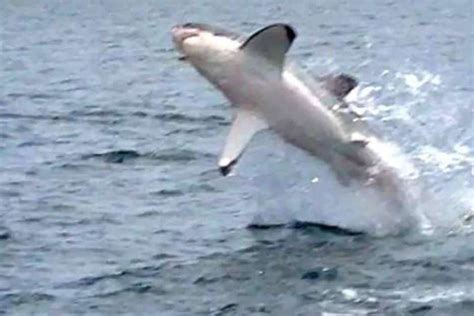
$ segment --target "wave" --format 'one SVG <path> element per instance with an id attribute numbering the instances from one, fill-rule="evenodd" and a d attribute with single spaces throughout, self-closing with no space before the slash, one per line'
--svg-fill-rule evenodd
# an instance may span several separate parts
<path id="1" fill-rule="evenodd" d="M 146 159 L 166 163 L 179 163 L 193 161 L 205 158 L 214 158 L 214 155 L 208 153 L 187 149 L 166 149 L 152 152 L 140 153 L 138 151 L 125 149 L 123 150 L 115 150 L 107 152 L 82 155 L 82 159 L 86 160 L 91 159 L 99 159 L 109 163 L 123 163 L 140 159 Z"/>

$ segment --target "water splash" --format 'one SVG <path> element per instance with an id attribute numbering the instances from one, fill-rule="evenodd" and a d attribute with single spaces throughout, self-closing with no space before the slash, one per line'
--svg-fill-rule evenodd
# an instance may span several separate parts
<path id="1" fill-rule="evenodd" d="M 336 226 L 353 231 L 360 231 L 379 236 L 390 234 L 397 234 L 409 228 L 419 225 L 422 230 L 429 230 L 430 225 L 424 217 L 417 213 L 416 203 L 419 192 L 417 188 L 418 173 L 415 167 L 404 158 L 393 144 L 386 144 L 373 140 L 371 150 L 381 151 L 382 158 L 387 160 L 384 164 L 389 168 L 396 168 L 400 176 L 399 183 L 400 188 L 407 197 L 405 208 L 402 210 L 395 206 L 395 201 L 386 200 L 378 188 L 374 186 L 365 186 L 360 183 L 353 183 L 347 186 L 340 183 L 333 171 L 323 162 L 308 155 L 304 152 L 286 144 L 274 135 L 268 135 L 264 145 L 249 150 L 249 154 L 243 157 L 237 173 L 241 177 L 250 179 L 254 192 L 257 212 L 251 224 L 259 226 L 289 224 L 296 221 L 322 224 Z M 265 165 L 259 165 L 258 170 L 251 171 L 255 166 L 249 167 L 247 161 L 253 161 L 255 156 L 267 156 Z M 269 155 L 268 150 L 274 152 L 282 152 L 282 155 Z"/>
<path id="2" fill-rule="evenodd" d="M 367 231 L 376 235 L 382 235 L 400 231 L 404 221 L 416 221 L 421 232 L 430 235 L 439 227 L 459 227 L 460 218 L 469 218 L 473 208 L 471 199 L 466 198 L 470 193 L 464 187 L 472 186 L 472 181 L 453 192 L 433 192 L 430 182 L 425 178 L 429 175 L 433 175 L 440 181 L 443 176 L 465 171 L 468 167 L 472 178 L 474 161 L 470 147 L 463 142 L 458 142 L 453 145 L 451 151 L 443 151 L 430 144 L 423 129 L 423 117 L 414 116 L 413 111 L 430 98 L 430 94 L 444 84 L 440 75 L 421 70 L 413 72 L 385 70 L 381 75 L 384 79 L 384 84 L 374 84 L 362 83 L 349 94 L 346 99 L 352 111 L 369 125 L 375 125 L 378 135 L 387 135 L 389 140 L 395 140 L 399 134 L 404 136 L 396 142 L 383 140 L 373 137 L 370 143 L 371 149 L 380 155 L 386 165 L 394 170 L 400 178 L 401 185 L 406 193 L 409 213 L 404 215 L 392 210 L 387 212 L 383 211 L 385 205 L 375 193 L 363 188 L 344 188 L 339 184 L 330 170 L 322 163 L 300 153 L 295 156 L 295 149 L 281 149 L 285 152 L 292 151 L 275 162 L 267 162 L 268 170 L 261 170 L 260 175 L 253 178 L 253 183 L 258 191 L 257 209 L 262 209 L 254 219 L 254 223 L 264 224 L 283 223 L 297 220 L 330 224 L 352 229 Z M 452 201 L 456 200 L 449 209 L 438 210 L 443 201 Z M 311 169 L 310 175 L 304 174 L 301 169 Z M 290 172 L 288 168 L 296 168 L 300 171 Z M 432 174 L 428 174 L 429 167 L 434 170 Z"/>

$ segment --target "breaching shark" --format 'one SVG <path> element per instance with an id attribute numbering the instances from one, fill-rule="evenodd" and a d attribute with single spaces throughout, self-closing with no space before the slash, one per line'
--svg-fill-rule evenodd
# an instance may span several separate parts
<path id="1" fill-rule="evenodd" d="M 266 129 L 271 129 L 285 141 L 305 151 L 310 155 L 326 163 L 343 186 L 347 186 L 354 182 L 374 188 L 398 208 L 402 207 L 404 196 L 396 172 L 385 164 L 379 153 L 370 146 L 371 138 L 352 130 L 333 108 L 344 104 L 343 98 L 357 85 L 357 80 L 345 74 L 320 78 L 320 86 L 302 77 L 285 62 L 285 57 L 298 33 L 288 24 L 273 24 L 261 29 L 246 39 L 238 34 L 216 27 L 199 23 L 189 23 L 175 26 L 171 30 L 173 41 L 177 49 L 182 55 L 181 59 L 188 61 L 197 71 L 221 91 L 235 108 L 235 116 L 223 150 L 218 162 L 221 173 L 226 176 L 236 163 L 255 134 Z"/>

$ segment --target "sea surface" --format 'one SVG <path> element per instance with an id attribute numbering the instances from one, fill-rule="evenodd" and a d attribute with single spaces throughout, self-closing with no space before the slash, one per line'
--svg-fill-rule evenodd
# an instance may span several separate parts
<path id="1" fill-rule="evenodd" d="M 0 2 L 0 315 L 470 315 L 474 315 L 474 197 L 473 181 L 474 8 L 471 0 L 393 1 L 305 1 L 164 1 L 111 1 L 5 0 Z M 423 206 L 431 229 L 392 235 L 357 234 L 300 223 L 274 227 L 248 228 L 258 212 L 263 219 L 268 208 L 311 220 L 310 207 L 318 203 L 318 192 L 307 191 L 314 161 L 270 134 L 256 137 L 231 177 L 223 178 L 215 166 L 231 122 L 232 110 L 226 100 L 188 65 L 178 60 L 169 32 L 173 25 L 191 21 L 215 24 L 247 35 L 273 22 L 292 23 L 299 35 L 288 57 L 317 74 L 345 72 L 357 77 L 361 85 L 348 96 L 349 102 L 358 109 L 368 125 L 388 143 L 395 144 L 416 169 L 416 177 L 431 200 Z"/>

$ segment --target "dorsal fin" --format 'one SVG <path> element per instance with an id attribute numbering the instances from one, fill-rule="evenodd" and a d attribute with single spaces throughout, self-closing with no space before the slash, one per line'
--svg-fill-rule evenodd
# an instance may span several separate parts
<path id="1" fill-rule="evenodd" d="M 341 99 L 343 98 L 358 85 L 357 80 L 353 77 L 349 75 L 345 74 L 334 75 L 330 74 L 320 78 L 323 82 L 325 88 L 329 91 L 335 96 Z"/>
<path id="2" fill-rule="evenodd" d="M 249 37 L 241 46 L 241 50 L 255 54 L 263 57 L 274 65 L 282 68 L 285 58 L 285 54 L 289 49 L 293 41 L 296 37 L 296 33 L 290 25 L 284 24 L 272 24 L 258 31 Z"/>

